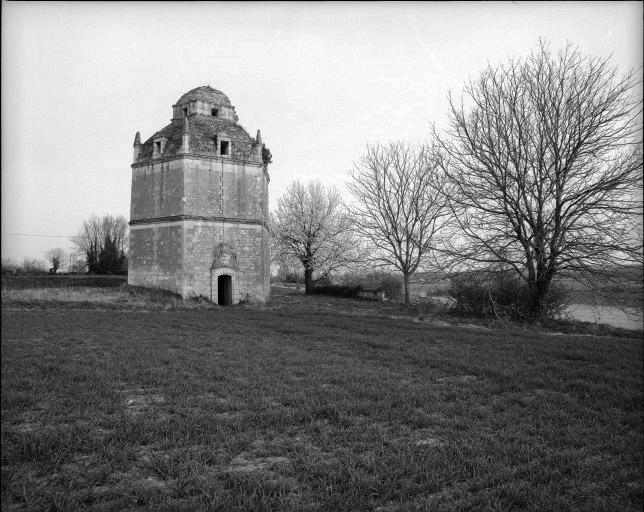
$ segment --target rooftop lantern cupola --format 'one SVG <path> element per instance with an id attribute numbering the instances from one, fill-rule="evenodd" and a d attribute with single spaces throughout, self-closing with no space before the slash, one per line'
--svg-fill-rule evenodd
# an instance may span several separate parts
<path id="1" fill-rule="evenodd" d="M 191 90 L 183 95 L 179 99 L 173 107 L 173 119 L 179 119 L 196 114 L 205 116 L 214 117 L 237 122 L 238 118 L 235 112 L 235 107 L 231 105 L 229 98 L 222 92 L 209 86 L 202 86 Z"/>

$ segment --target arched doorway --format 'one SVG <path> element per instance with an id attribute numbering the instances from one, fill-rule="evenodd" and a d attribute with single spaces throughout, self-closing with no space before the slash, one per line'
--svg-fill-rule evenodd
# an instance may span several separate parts
<path id="1" fill-rule="evenodd" d="M 223 274 L 217 277 L 217 288 L 218 292 L 217 303 L 220 305 L 232 305 L 232 279 L 231 275 Z"/>

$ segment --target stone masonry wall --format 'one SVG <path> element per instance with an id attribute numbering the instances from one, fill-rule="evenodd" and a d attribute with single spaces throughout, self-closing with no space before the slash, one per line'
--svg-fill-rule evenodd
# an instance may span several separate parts
<path id="1" fill-rule="evenodd" d="M 217 288 L 216 273 L 228 274 L 233 276 L 233 304 L 244 300 L 265 301 L 270 297 L 269 242 L 267 229 L 261 225 L 224 222 L 194 221 L 186 221 L 184 225 L 185 241 L 185 274 L 183 296 L 205 296 L 217 302 Z M 220 267 L 214 262 L 213 253 L 222 244 L 232 248 L 235 256 L 224 267 Z"/>
<path id="2" fill-rule="evenodd" d="M 186 200 L 183 211 L 187 215 L 212 216 L 267 221 L 267 212 L 266 208 L 268 204 L 266 179 L 261 165 L 253 164 L 244 164 L 220 158 L 213 159 L 184 158 L 184 193 Z"/>
<path id="3" fill-rule="evenodd" d="M 180 293 L 183 282 L 183 235 L 181 221 L 163 224 L 143 225 L 136 225 L 130 226 L 130 234 L 128 272 L 128 284 L 132 285 L 162 288 Z"/>
<path id="4" fill-rule="evenodd" d="M 132 167 L 132 184 L 130 220 L 137 220 L 176 215 L 182 214 L 182 201 L 184 186 L 184 166 L 181 159 L 164 162 L 151 163 L 143 166 Z"/>

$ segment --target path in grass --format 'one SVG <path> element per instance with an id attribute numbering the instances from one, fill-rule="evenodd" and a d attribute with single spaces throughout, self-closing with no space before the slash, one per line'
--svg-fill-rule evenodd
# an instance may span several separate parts
<path id="1" fill-rule="evenodd" d="M 2 510 L 73 510 L 85 507 L 94 510 L 377 510 L 381 512 L 416 510 L 642 510 L 642 340 L 547 335 L 521 330 L 470 329 L 396 319 L 394 310 L 369 314 L 358 301 L 312 300 L 307 303 L 290 296 L 268 308 L 220 308 L 190 311 L 4 310 L 2 326 Z"/>

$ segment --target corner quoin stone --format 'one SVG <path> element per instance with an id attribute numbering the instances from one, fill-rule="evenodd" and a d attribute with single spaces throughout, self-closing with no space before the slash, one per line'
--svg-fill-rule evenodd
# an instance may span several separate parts
<path id="1" fill-rule="evenodd" d="M 270 180 L 267 167 L 263 162 L 261 133 L 253 139 L 238 122 L 238 117 L 227 95 L 209 86 L 201 86 L 186 92 L 173 107 L 173 116 L 170 123 L 141 144 L 139 131 L 135 135 L 132 171 L 128 283 L 132 285 L 162 288 L 179 293 L 184 298 L 202 296 L 219 303 L 234 304 L 244 300 L 264 302 L 270 298 L 270 265 L 268 221 L 268 185 Z"/>

